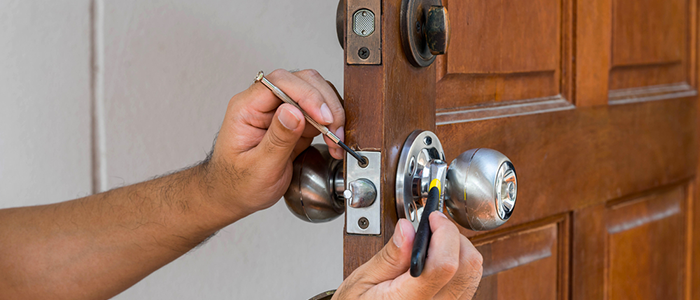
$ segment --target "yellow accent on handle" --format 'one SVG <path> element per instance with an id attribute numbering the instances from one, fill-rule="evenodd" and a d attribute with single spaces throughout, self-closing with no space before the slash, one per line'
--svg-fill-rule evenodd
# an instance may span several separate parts
<path id="1" fill-rule="evenodd" d="M 437 187 L 439 192 L 439 195 L 441 195 L 441 188 L 442 186 L 440 180 L 436 178 L 437 179 L 433 179 L 431 182 L 428 190 L 430 191 L 433 187 Z"/>

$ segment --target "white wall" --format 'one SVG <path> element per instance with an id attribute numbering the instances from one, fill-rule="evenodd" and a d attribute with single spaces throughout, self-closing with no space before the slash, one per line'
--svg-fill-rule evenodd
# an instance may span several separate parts
<path id="1" fill-rule="evenodd" d="M 343 56 L 335 35 L 335 1 L 318 0 L 290 1 L 145 1 L 141 0 L 29 1 L 0 0 L 0 207 L 36 204 L 59 201 L 89 194 L 93 183 L 102 190 L 141 181 L 162 173 L 187 166 L 204 158 L 220 125 L 229 99 L 250 85 L 258 70 L 314 68 L 342 89 Z M 206 244 L 156 272 L 115 299 L 307 299 L 319 292 L 338 287 L 342 279 L 342 217 L 328 224 L 307 224 L 288 213 L 283 201 L 269 209 L 256 214 L 226 228 Z M 94 58 L 96 72 L 90 73 L 91 54 Z M 96 158 L 94 168 L 91 159 L 93 153 Z"/>

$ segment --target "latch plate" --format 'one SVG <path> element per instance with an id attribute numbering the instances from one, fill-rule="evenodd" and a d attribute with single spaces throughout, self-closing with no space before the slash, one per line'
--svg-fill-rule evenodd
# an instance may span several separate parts
<path id="1" fill-rule="evenodd" d="M 346 63 L 353 65 L 377 65 L 381 64 L 381 0 L 346 0 L 345 21 L 345 35 L 346 41 L 345 45 Z M 367 11 L 371 12 L 374 16 L 373 32 L 366 36 L 356 33 L 354 29 L 355 16 L 357 12 Z"/>
<path id="2" fill-rule="evenodd" d="M 346 153 L 345 161 L 347 162 L 346 169 L 347 173 L 345 182 L 351 182 L 360 179 L 366 179 L 372 182 L 376 188 L 377 199 L 368 207 L 355 208 L 349 205 L 347 198 L 346 201 L 346 232 L 351 234 L 374 235 L 379 235 L 381 231 L 381 184 L 380 180 L 381 176 L 381 152 L 373 151 L 357 151 L 358 154 L 365 157 L 369 160 L 369 164 L 364 168 L 360 166 L 355 158 Z"/>

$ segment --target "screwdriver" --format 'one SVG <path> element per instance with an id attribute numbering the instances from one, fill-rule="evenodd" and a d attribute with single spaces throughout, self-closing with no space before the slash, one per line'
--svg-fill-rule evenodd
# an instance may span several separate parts
<path id="1" fill-rule="evenodd" d="M 261 83 L 271 91 L 275 95 L 284 102 L 293 105 L 302 112 L 307 122 L 311 124 L 323 134 L 346 151 L 360 162 L 361 165 L 367 165 L 368 163 L 365 158 L 351 149 L 345 144 L 332 132 L 325 126 L 318 123 L 314 120 L 292 99 L 280 89 L 273 84 L 264 76 L 264 72 L 260 71 L 254 80 Z"/>

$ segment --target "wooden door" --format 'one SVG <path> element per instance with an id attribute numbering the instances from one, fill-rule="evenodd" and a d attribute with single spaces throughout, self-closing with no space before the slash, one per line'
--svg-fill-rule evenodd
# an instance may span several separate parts
<path id="1" fill-rule="evenodd" d="M 483 147 L 499 150 L 513 161 L 519 176 L 518 202 L 511 220 L 492 232 L 474 232 L 461 228 L 484 255 L 484 275 L 475 299 L 700 299 L 700 209 L 696 173 L 698 168 L 697 79 L 697 1 L 684 0 L 442 0 L 450 13 L 452 34 L 448 52 L 428 68 L 412 67 L 403 53 L 399 27 L 401 0 L 382 0 L 382 65 L 345 65 L 346 136 L 348 144 L 362 150 L 382 151 L 382 233 L 377 236 L 344 235 L 345 276 L 376 253 L 391 237 L 397 218 L 394 193 L 395 175 L 401 145 L 414 129 L 432 130 L 440 137 L 448 162 L 467 149 Z"/>

